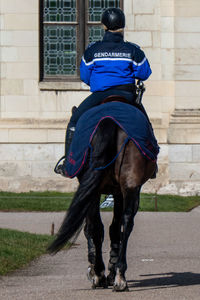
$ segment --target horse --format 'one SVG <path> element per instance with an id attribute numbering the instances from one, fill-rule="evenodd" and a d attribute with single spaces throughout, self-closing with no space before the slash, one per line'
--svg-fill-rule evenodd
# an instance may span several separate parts
<path id="1" fill-rule="evenodd" d="M 156 161 L 146 160 L 134 143 L 130 139 L 124 146 L 124 141 L 128 135 L 115 123 L 110 118 L 105 118 L 99 125 L 97 130 L 92 140 L 93 151 L 89 153 L 82 170 L 78 175 L 79 185 L 66 215 L 54 241 L 49 245 L 48 250 L 51 254 L 55 254 L 64 247 L 66 243 L 75 239 L 84 225 L 84 233 L 87 240 L 88 248 L 88 259 L 89 263 L 88 272 L 88 277 L 92 283 L 92 288 L 105 288 L 112 285 L 114 291 L 127 291 L 128 287 L 125 275 L 127 268 L 127 262 L 126 255 L 128 239 L 133 229 L 134 223 L 134 219 L 139 207 L 140 191 L 142 186 L 155 172 L 157 166 Z M 108 276 L 105 275 L 105 266 L 102 255 L 102 245 L 104 238 L 104 226 L 101 219 L 100 212 L 100 202 L 101 194 L 112 194 L 114 199 L 113 218 L 112 222 L 109 228 L 110 243 L 111 247 L 108 268 Z M 109 163 L 118 152 L 118 155 L 112 164 Z M 91 154 L 93 158 L 93 166 L 91 167 L 90 160 Z M 100 165 L 108 166 L 106 168 L 95 168 Z"/>

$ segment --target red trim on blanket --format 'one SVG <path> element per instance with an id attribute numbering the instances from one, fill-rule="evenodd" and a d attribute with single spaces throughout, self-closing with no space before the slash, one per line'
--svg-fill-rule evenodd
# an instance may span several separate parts
<path id="1" fill-rule="evenodd" d="M 75 177 L 78 172 L 79 174 L 79 172 L 82 168 L 85 162 L 85 160 L 87 156 L 88 149 L 87 149 L 84 154 L 84 156 L 80 166 L 78 169 L 73 175 L 69 176 L 67 172 L 66 171 L 67 175 L 66 173 L 67 177 L 71 178 Z"/>

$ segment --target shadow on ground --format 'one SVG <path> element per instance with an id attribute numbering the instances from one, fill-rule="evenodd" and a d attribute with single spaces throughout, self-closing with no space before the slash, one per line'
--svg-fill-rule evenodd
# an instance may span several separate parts
<path id="1" fill-rule="evenodd" d="M 200 274 L 190 272 L 176 273 L 172 272 L 170 273 L 153 274 L 143 275 L 139 275 L 142 277 L 141 280 L 129 280 L 128 282 L 128 286 L 134 288 L 141 288 L 150 289 L 155 288 L 153 289 L 169 288 L 174 287 L 185 286 L 200 285 Z M 150 277 L 152 278 L 147 278 Z"/>

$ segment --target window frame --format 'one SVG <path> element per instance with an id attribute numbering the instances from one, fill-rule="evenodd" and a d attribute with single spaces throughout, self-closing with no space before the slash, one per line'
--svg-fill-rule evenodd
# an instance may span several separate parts
<path id="1" fill-rule="evenodd" d="M 62 23 L 62 25 L 76 25 L 77 31 L 77 54 L 76 58 L 77 66 L 77 75 L 66 75 L 44 76 L 44 45 L 43 47 L 44 39 L 44 24 L 48 24 L 47 22 L 44 22 L 43 18 L 44 4 L 44 0 L 40 0 L 39 3 L 39 73 L 40 89 L 51 89 L 51 82 L 58 83 L 57 88 L 53 89 L 63 90 L 68 89 L 74 90 L 81 89 L 89 89 L 85 84 L 81 84 L 80 75 L 79 65 L 83 54 L 87 45 L 87 42 L 89 38 L 89 27 L 92 25 L 99 25 L 102 23 L 95 21 L 90 21 L 86 13 L 89 8 L 89 1 L 76 0 L 77 10 L 77 22 L 53 22 L 49 23 L 50 25 L 54 25 L 58 23 Z M 124 5 L 124 0 L 120 0 L 120 7 L 123 11 Z M 66 81 L 70 83 L 68 85 L 64 84 Z"/>

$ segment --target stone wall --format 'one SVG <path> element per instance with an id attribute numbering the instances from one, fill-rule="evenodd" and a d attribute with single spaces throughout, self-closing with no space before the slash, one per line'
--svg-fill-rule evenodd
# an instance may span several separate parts
<path id="1" fill-rule="evenodd" d="M 76 188 L 77 184 L 76 180 L 65 180 L 54 174 L 53 169 L 57 160 L 64 154 L 64 142 L 66 124 L 70 114 L 71 106 L 79 103 L 81 98 L 85 98 L 86 92 L 73 92 L 69 91 L 63 92 L 53 90 L 51 91 L 44 91 L 40 88 L 39 79 L 39 1 L 31 0 L 0 0 L 1 13 L 0 18 L 1 26 L 0 39 L 1 55 L 1 98 L 0 121 L 0 151 L 1 155 L 0 166 L 0 189 L 11 191 L 48 190 L 58 190 L 62 191 L 73 190 Z"/>
<path id="2" fill-rule="evenodd" d="M 88 88 L 80 82 L 39 82 L 39 1 L 31 0 L 0 0 L 0 48 L 1 52 L 0 67 L 1 74 L 0 127 L 0 189 L 16 191 L 41 190 L 74 190 L 77 185 L 76 180 L 67 180 L 55 175 L 53 169 L 56 162 L 63 154 L 65 130 L 73 105 L 78 105 L 89 93 Z M 159 157 L 159 171 L 158 178 L 145 186 L 144 190 L 165 193 L 195 193 L 199 192 L 200 141 L 200 105 L 199 101 L 200 93 L 199 83 L 200 77 L 200 58 L 199 54 L 200 42 L 200 0 L 128 0 L 123 2 L 127 21 L 125 35 L 126 39 L 141 46 L 149 60 L 152 68 L 153 74 L 146 84 L 147 91 L 144 96 L 143 102 L 150 116 L 161 150 Z"/>
<path id="3" fill-rule="evenodd" d="M 170 144 L 169 167 L 170 168 L 169 177 L 171 182 L 175 183 L 178 188 L 180 193 L 185 194 L 200 194 L 200 155 L 200 96 L 200 57 L 199 52 L 200 44 L 199 40 L 200 36 L 200 2 L 197 0 L 186 1 L 188 0 L 174 0 L 174 7 L 175 14 L 174 23 L 174 37 L 175 59 L 174 65 L 175 67 L 174 77 L 175 83 L 175 109 L 171 117 L 168 132 L 168 143 Z"/>

